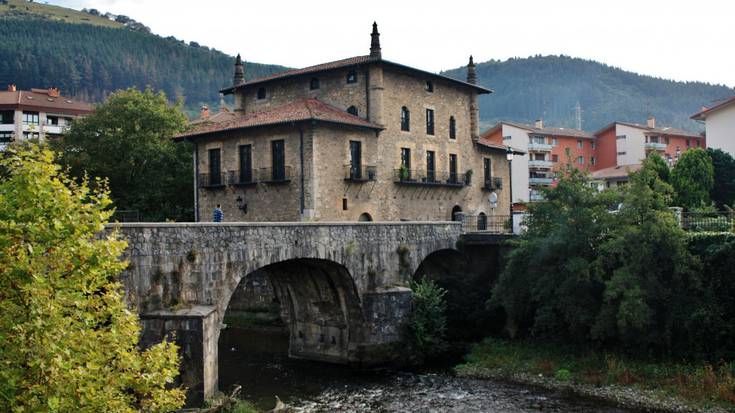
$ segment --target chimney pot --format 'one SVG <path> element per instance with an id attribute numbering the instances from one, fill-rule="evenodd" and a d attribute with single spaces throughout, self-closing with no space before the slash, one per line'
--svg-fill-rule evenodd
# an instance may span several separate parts
<path id="1" fill-rule="evenodd" d="M 205 119 L 209 118 L 209 109 L 207 105 L 203 105 L 205 106 L 202 106 L 200 114 L 200 119 Z"/>
<path id="2" fill-rule="evenodd" d="M 17 91 L 16 85 L 14 84 L 9 84 L 6 91 L 13 92 Z"/>
<path id="3" fill-rule="evenodd" d="M 58 88 L 50 88 L 49 87 L 48 92 L 49 97 L 58 97 L 60 96 L 60 92 Z"/>
<path id="4" fill-rule="evenodd" d="M 650 128 L 655 128 L 655 117 L 651 115 L 649 115 L 647 119 L 647 126 Z"/>
<path id="5" fill-rule="evenodd" d="M 539 129 L 543 129 L 543 120 L 541 119 L 537 119 L 534 124 L 535 128 Z"/>

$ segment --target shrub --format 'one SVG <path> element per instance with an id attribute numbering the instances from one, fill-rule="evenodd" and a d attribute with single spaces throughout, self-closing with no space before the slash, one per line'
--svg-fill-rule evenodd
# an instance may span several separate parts
<path id="1" fill-rule="evenodd" d="M 438 354 L 446 349 L 446 305 L 445 298 L 446 290 L 438 286 L 434 281 L 423 279 L 421 281 L 412 283 L 411 287 L 413 291 L 413 303 L 408 323 L 412 347 L 416 357 L 420 359 Z"/>

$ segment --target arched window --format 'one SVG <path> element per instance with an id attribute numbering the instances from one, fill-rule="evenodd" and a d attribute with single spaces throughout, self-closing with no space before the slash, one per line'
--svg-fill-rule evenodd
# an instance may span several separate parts
<path id="1" fill-rule="evenodd" d="M 409 131 L 410 129 L 410 112 L 407 107 L 403 106 L 401 109 L 401 130 L 404 131 Z"/>
<path id="2" fill-rule="evenodd" d="M 257 90 L 257 99 L 261 100 L 266 98 L 266 89 L 263 87 L 262 87 Z"/>
<path id="3" fill-rule="evenodd" d="M 487 216 L 484 212 L 480 212 L 477 218 L 477 229 L 481 231 L 483 231 L 487 230 Z"/>
<path id="4" fill-rule="evenodd" d="M 316 90 L 320 88 L 320 82 L 318 78 L 312 78 L 310 82 L 310 90 Z"/>
<path id="5" fill-rule="evenodd" d="M 372 222 L 373 220 L 370 214 L 366 212 L 365 212 L 361 214 L 358 219 L 359 222 Z"/>
<path id="6" fill-rule="evenodd" d="M 349 84 L 358 82 L 357 81 L 357 75 L 355 70 L 350 70 L 347 75 L 346 82 Z"/>
<path id="7" fill-rule="evenodd" d="M 353 105 L 354 106 L 350 106 L 347 110 L 347 112 L 355 116 L 358 116 L 358 109 Z"/>
<path id="8" fill-rule="evenodd" d="M 432 92 L 434 91 L 433 81 L 426 81 L 425 88 L 426 91 L 431 93 Z"/>
<path id="9" fill-rule="evenodd" d="M 459 205 L 455 205 L 452 210 L 451 213 L 451 220 L 454 221 L 462 221 L 463 216 L 462 215 L 462 210 L 460 206 Z"/>
<path id="10" fill-rule="evenodd" d="M 456 122 L 455 118 L 451 115 L 449 122 L 449 138 L 452 139 L 456 139 Z"/>

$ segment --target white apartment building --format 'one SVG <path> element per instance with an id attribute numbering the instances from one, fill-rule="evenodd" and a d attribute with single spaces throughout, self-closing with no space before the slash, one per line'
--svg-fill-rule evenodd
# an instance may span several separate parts
<path id="1" fill-rule="evenodd" d="M 691 118 L 705 123 L 706 136 L 707 146 L 716 149 L 720 149 L 735 157 L 735 96 L 718 103 L 710 108 L 704 108 L 699 112 L 691 117 Z"/>

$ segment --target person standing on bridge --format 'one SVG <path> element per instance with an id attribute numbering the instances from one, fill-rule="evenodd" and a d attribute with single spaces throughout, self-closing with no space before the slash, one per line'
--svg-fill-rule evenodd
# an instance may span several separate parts
<path id="1" fill-rule="evenodd" d="M 219 203 L 217 205 L 213 212 L 213 221 L 216 222 L 223 222 L 224 216 L 224 214 Z"/>

